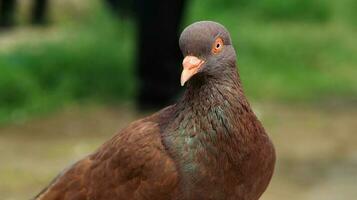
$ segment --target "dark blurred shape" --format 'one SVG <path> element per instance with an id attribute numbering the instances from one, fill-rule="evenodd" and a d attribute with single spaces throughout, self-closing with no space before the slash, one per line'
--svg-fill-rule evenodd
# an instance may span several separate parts
<path id="1" fill-rule="evenodd" d="M 14 26 L 14 16 L 16 5 L 16 0 L 0 0 L 0 28 L 8 28 Z"/>
<path id="2" fill-rule="evenodd" d="M 7 28 L 11 27 L 15 25 L 15 12 L 17 4 L 17 0 L 0 0 L 0 27 L 3 28 Z M 47 22 L 47 14 L 46 16 L 48 5 L 48 0 L 34 0 L 33 6 L 32 9 L 32 14 L 31 23 L 35 25 L 45 25 Z"/>
<path id="3" fill-rule="evenodd" d="M 32 12 L 32 24 L 39 25 L 44 25 L 48 22 L 47 20 L 47 16 L 46 16 L 48 8 L 48 0 L 36 0 L 33 5 Z"/>
<path id="4" fill-rule="evenodd" d="M 178 45 L 179 31 L 179 27 L 181 23 L 182 15 L 185 1 L 181 0 L 168 1 L 166 0 L 159 0 L 151 1 L 139 0 L 138 9 L 138 39 L 139 37 L 138 48 L 138 75 L 140 79 L 138 102 L 141 108 L 152 108 L 165 106 L 171 103 L 178 94 L 180 90 L 180 83 L 179 85 L 182 57 Z"/>
<path id="5" fill-rule="evenodd" d="M 137 100 L 139 108 L 143 110 L 160 108 L 171 104 L 180 91 L 179 77 L 180 77 L 182 57 L 178 45 L 179 31 L 186 0 L 176 0 L 172 1 L 162 0 L 139 0 L 135 1 L 107 0 L 108 5 L 120 16 L 124 15 L 133 11 L 137 17 L 138 33 L 138 56 L 136 60 L 137 72 L 139 79 L 139 90 Z"/>
<path id="6" fill-rule="evenodd" d="M 105 1 L 114 14 L 115 14 L 121 17 L 124 17 L 132 15 L 135 13 L 135 5 L 137 0 L 105 0 Z"/>

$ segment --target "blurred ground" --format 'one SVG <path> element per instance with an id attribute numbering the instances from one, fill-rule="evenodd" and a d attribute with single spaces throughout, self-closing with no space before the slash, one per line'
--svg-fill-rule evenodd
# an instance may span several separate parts
<path id="1" fill-rule="evenodd" d="M 284 105 L 257 103 L 253 105 L 275 144 L 278 156 L 278 162 L 272 182 L 261 200 L 277 200 L 281 199 L 298 200 L 325 200 L 354 199 L 357 195 L 356 185 L 357 175 L 357 153 L 356 149 L 357 137 L 355 133 L 357 129 L 356 119 L 357 115 L 357 108 L 353 106 L 349 107 L 299 105 Z M 37 193 L 66 166 L 93 151 L 101 144 L 112 136 L 118 129 L 123 127 L 133 120 L 143 116 L 124 105 L 119 107 L 109 107 L 87 106 L 69 108 L 59 113 L 46 118 L 33 120 L 25 123 L 1 128 L 0 141 L 0 198 L 6 200 L 14 200 L 27 199 Z"/>

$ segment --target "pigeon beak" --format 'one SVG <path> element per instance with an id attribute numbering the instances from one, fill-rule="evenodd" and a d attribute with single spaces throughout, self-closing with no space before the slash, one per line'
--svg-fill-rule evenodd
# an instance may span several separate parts
<path id="1" fill-rule="evenodd" d="M 184 86 L 185 82 L 186 82 L 194 75 L 198 72 L 204 62 L 204 61 L 194 56 L 186 56 L 183 61 L 183 70 L 181 76 L 181 86 Z"/>

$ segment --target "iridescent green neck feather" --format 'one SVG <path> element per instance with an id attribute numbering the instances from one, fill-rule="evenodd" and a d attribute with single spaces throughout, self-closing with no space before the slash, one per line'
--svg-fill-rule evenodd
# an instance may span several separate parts
<path id="1" fill-rule="evenodd" d="M 189 194 L 192 189 L 201 182 L 208 173 L 213 173 L 217 174 L 224 173 L 224 170 L 216 171 L 222 166 L 217 166 L 221 163 L 231 163 L 226 159 L 236 159 L 234 155 L 230 155 L 233 148 L 236 148 L 238 143 L 245 143 L 234 135 L 240 127 L 234 127 L 239 119 L 251 115 L 251 111 L 240 85 L 240 82 L 236 68 L 227 68 L 226 72 L 221 72 L 219 77 L 206 76 L 205 74 L 193 78 L 188 85 L 188 87 L 182 99 L 174 106 L 172 118 L 169 119 L 170 125 L 164 128 L 164 143 L 177 165 L 180 172 L 182 186 L 184 191 Z M 243 147 L 240 151 L 244 151 Z"/>

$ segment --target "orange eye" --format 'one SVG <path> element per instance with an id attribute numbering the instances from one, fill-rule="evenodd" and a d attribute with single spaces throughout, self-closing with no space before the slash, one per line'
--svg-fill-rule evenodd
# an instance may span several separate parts
<path id="1" fill-rule="evenodd" d="M 220 52 L 221 52 L 221 51 L 223 47 L 224 46 L 223 41 L 221 38 L 217 38 L 214 43 L 212 49 L 212 53 L 216 54 Z"/>

